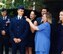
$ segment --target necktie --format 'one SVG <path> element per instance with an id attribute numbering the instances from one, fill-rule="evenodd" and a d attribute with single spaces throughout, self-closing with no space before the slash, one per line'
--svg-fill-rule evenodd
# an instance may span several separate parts
<path id="1" fill-rule="evenodd" d="M 20 17 L 17 19 L 20 20 L 22 18 Z"/>

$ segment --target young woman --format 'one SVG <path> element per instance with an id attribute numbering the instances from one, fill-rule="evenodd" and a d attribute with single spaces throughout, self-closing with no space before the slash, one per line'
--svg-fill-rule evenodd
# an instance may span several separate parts
<path id="1" fill-rule="evenodd" d="M 42 18 L 42 24 L 38 25 L 40 26 L 35 26 L 28 17 L 27 19 L 26 17 L 26 21 L 30 24 L 30 27 L 34 29 L 35 31 L 36 29 L 35 40 L 35 53 L 38 54 L 49 54 L 50 46 L 50 29 L 51 31 L 50 23 L 52 23 L 52 20 L 49 14 L 49 13 L 45 14 L 44 14 Z"/>
<path id="2" fill-rule="evenodd" d="M 28 44 L 27 42 L 26 54 L 34 54 L 34 39 L 35 33 L 31 27 L 30 29 L 27 40 Z M 32 10 L 30 13 L 30 19 L 34 25 L 35 22 L 36 16 L 36 15 L 35 11 Z"/>
<path id="3" fill-rule="evenodd" d="M 61 12 L 60 10 L 59 16 L 60 24 L 58 26 L 58 32 L 57 30 L 58 37 L 58 41 L 57 39 L 58 43 L 58 48 L 57 46 L 58 50 L 57 52 L 59 52 L 56 54 L 63 54 L 63 9 Z"/>

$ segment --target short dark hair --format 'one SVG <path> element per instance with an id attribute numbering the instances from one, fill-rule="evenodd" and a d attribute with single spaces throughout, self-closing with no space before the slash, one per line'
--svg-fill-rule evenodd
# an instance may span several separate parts
<path id="1" fill-rule="evenodd" d="M 23 5 L 22 5 L 17 8 L 19 9 L 23 9 L 24 10 L 25 9 Z"/>
<path id="2" fill-rule="evenodd" d="M 46 7 L 42 7 L 41 11 L 42 9 L 46 9 L 48 13 L 48 8 Z"/>
<path id="3" fill-rule="evenodd" d="M 2 12 L 6 11 L 7 13 L 7 9 L 3 8 L 2 8 L 1 12 Z"/>

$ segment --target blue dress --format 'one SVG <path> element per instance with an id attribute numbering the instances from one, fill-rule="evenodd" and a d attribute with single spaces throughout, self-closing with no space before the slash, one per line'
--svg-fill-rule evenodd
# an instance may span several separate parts
<path id="1" fill-rule="evenodd" d="M 50 46 L 50 29 L 51 31 L 50 25 L 47 21 L 46 23 L 43 23 L 38 26 L 39 31 L 38 29 L 35 36 L 35 48 L 36 54 L 49 54 Z M 36 53 L 39 52 L 41 53 Z"/>

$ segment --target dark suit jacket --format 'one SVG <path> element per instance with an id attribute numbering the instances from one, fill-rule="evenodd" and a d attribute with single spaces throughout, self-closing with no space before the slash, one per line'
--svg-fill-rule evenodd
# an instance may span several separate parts
<path id="1" fill-rule="evenodd" d="M 40 21 L 43 19 L 40 17 L 39 16 L 36 20 L 39 26 L 42 22 Z"/>
<path id="2" fill-rule="evenodd" d="M 23 17 L 19 20 L 18 21 L 18 17 L 14 17 L 11 21 L 10 28 L 10 30 L 11 42 L 14 43 L 13 39 L 16 38 L 20 38 L 22 40 L 21 43 L 25 43 L 26 41 L 27 36 L 29 28 L 29 26 L 24 17 Z"/>
<path id="3" fill-rule="evenodd" d="M 8 19 L 10 21 L 10 17 L 8 15 L 6 19 L 7 20 L 3 20 L 3 17 L 1 15 L 0 20 L 0 33 L 2 37 L 1 31 L 4 30 L 6 31 L 6 35 L 3 37 L 8 37 L 9 35 L 9 26 L 10 22 L 9 23 L 7 23 Z"/>

